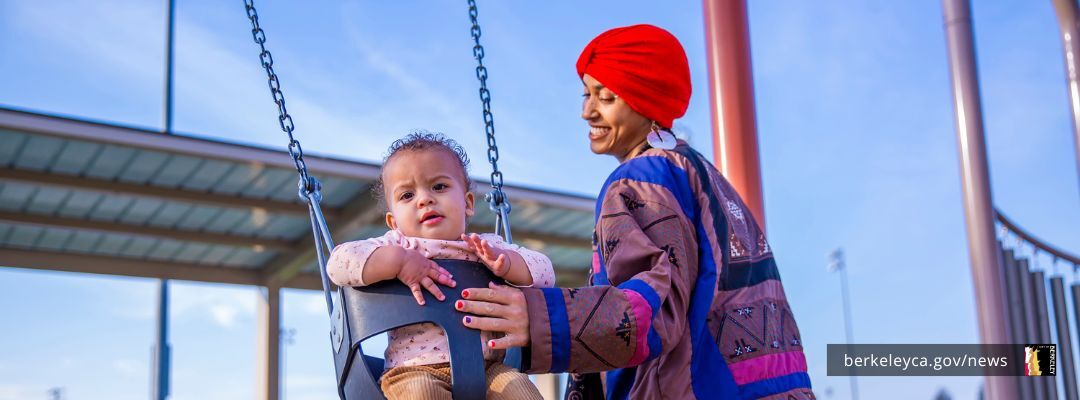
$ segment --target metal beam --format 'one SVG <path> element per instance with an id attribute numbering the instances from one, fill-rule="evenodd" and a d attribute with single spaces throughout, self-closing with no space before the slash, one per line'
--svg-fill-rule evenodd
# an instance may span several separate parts
<path id="1" fill-rule="evenodd" d="M 159 132 L 116 125 L 82 120 L 0 107 L 0 128 L 17 132 L 46 135 L 66 139 L 81 140 L 190 156 L 259 165 L 293 170 L 294 166 L 284 149 L 258 147 L 224 142 L 182 135 L 163 135 Z M 592 212 L 595 204 L 595 197 L 516 185 L 505 185 L 504 190 L 513 201 L 532 201 L 548 206 L 580 211 Z M 327 157 L 305 152 L 305 161 L 313 176 L 331 175 L 343 178 L 371 182 L 379 176 L 380 166 L 375 163 L 360 162 Z M 484 181 L 487 177 L 476 177 L 476 181 Z"/>
<path id="2" fill-rule="evenodd" d="M 89 141 L 198 157 L 245 163 L 253 163 L 291 170 L 295 167 L 283 146 L 279 149 L 270 149 L 178 135 L 163 135 L 159 132 L 61 117 L 0 107 L 0 129 L 41 134 L 63 138 Z M 317 176 L 324 174 L 367 181 L 377 178 L 379 171 L 378 165 L 348 161 L 319 156 L 305 152 L 305 161 L 310 171 Z"/>
<path id="3" fill-rule="evenodd" d="M 293 250 L 293 244 L 289 242 L 260 238 L 239 236 L 208 232 L 202 232 L 162 228 L 66 217 L 18 213 L 0 211 L 0 222 L 6 222 L 23 225 L 33 225 L 46 227 L 115 233 L 173 239 L 179 241 L 250 248 L 257 252 L 269 250 L 287 252 Z"/>
<path id="4" fill-rule="evenodd" d="M 282 288 L 302 289 L 307 290 L 322 291 L 322 284 L 320 276 L 316 273 L 299 273 L 288 280 L 287 284 L 283 285 Z"/>
<path id="5" fill-rule="evenodd" d="M 591 213 L 595 212 L 596 197 L 592 197 L 549 190 L 536 189 L 522 186 L 510 185 L 504 185 L 503 189 L 508 198 L 515 204 L 521 204 L 525 202 L 533 202 L 539 205 L 544 206 L 565 208 L 570 211 L 578 211 Z M 487 192 L 482 192 L 474 191 L 477 201 L 478 206 L 486 206 L 486 202 L 482 201 Z M 474 177 L 473 181 L 484 182 L 489 177 Z"/>
<path id="6" fill-rule="evenodd" d="M 332 237 L 340 239 L 352 236 L 361 229 L 366 226 L 383 220 L 386 210 L 380 206 L 379 201 L 372 196 L 366 191 L 362 191 L 347 202 L 345 207 L 339 212 L 339 220 L 329 222 Z M 316 255 L 313 236 L 309 234 L 292 248 L 291 253 L 276 257 L 274 261 L 263 269 L 263 276 L 267 285 L 280 285 L 290 280 L 305 266 L 315 260 Z M 328 222 L 331 217 L 327 217 Z"/>
<path id="7" fill-rule="evenodd" d="M 518 244 L 528 241 L 539 241 L 544 243 L 545 245 L 578 248 L 591 249 L 590 239 L 526 231 L 518 229 L 514 231 L 514 242 Z M 467 232 L 491 232 L 492 226 L 488 225 L 470 224 L 466 228 Z"/>
<path id="8" fill-rule="evenodd" d="M 169 279 L 232 284 L 253 285 L 261 285 L 261 280 L 257 272 L 253 270 L 157 261 L 87 254 L 45 252 L 0 248 L 0 263 L 6 267 L 125 276 L 164 279 Z"/>
<path id="9" fill-rule="evenodd" d="M 259 210 L 274 214 L 307 215 L 306 208 L 299 203 L 285 202 L 266 199 L 259 199 L 192 191 L 175 188 L 138 184 L 84 177 L 5 168 L 0 170 L 0 179 L 20 182 L 33 185 L 45 185 L 68 189 L 72 188 L 108 194 L 120 194 L 150 197 L 221 207 Z M 333 215 L 336 211 L 330 208 L 326 213 Z"/>
<path id="10" fill-rule="evenodd" d="M 1047 242 L 1043 241 L 1022 229 L 1009 219 L 1005 217 L 1003 213 L 995 210 L 996 217 L 1007 229 L 1015 234 L 1025 241 L 1031 244 L 1040 250 L 1048 253 L 1054 257 L 1062 259 L 1075 265 L 1080 265 L 1080 257 L 1070 254 L 1051 245 Z"/>

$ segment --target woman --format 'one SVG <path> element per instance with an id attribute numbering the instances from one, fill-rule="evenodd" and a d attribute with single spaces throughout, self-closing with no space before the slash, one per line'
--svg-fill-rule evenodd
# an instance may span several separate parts
<path id="1" fill-rule="evenodd" d="M 813 399 L 800 337 L 785 296 L 770 248 L 752 215 L 732 187 L 705 158 L 669 132 L 674 119 L 685 114 L 691 92 L 689 68 L 683 48 L 672 34 L 649 24 L 610 29 L 588 44 L 577 61 L 577 70 L 585 88 L 582 116 L 590 125 L 589 138 L 593 153 L 615 156 L 621 163 L 605 182 L 598 199 L 593 244 L 594 255 L 589 287 L 544 289 L 495 286 L 464 291 L 463 311 L 476 315 L 462 321 L 467 327 L 506 333 L 493 347 L 524 346 L 524 370 L 533 373 L 573 371 L 572 396 L 599 390 L 599 380 L 578 374 L 605 371 L 603 398 L 739 399 L 746 398 Z"/>

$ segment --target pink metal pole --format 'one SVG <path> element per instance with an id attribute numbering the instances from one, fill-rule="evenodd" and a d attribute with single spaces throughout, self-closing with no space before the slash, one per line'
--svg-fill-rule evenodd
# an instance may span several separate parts
<path id="1" fill-rule="evenodd" d="M 749 33 L 745 0 L 704 0 L 704 6 L 710 102 L 714 141 L 714 160 L 719 170 L 738 192 L 763 230 L 766 226 L 757 138 Z"/>
<path id="2" fill-rule="evenodd" d="M 988 344 L 1009 344 L 1001 271 L 995 232 L 995 216 L 992 202 L 978 81 L 971 14 L 969 0 L 942 0 L 944 20 L 955 113 L 963 199 L 968 243 L 981 341 Z M 985 378 L 986 398 L 990 400 L 1014 399 L 1017 393 L 1016 382 L 1012 377 L 991 376 Z"/>
<path id="3" fill-rule="evenodd" d="M 1075 0 L 1052 0 L 1056 11 L 1062 36 L 1063 48 L 1066 69 L 1066 73 L 1073 126 L 1073 131 L 1078 178 L 1080 178 L 1080 8 Z"/>

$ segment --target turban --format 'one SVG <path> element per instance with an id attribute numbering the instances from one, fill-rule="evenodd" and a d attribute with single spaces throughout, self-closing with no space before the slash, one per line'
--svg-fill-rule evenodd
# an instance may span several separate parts
<path id="1" fill-rule="evenodd" d="M 678 40 L 669 32 L 656 26 L 643 24 L 611 29 L 594 38 L 583 50 L 577 61 L 576 66 L 579 77 L 588 74 L 618 95 L 635 111 L 665 128 L 671 128 L 674 119 L 684 116 L 691 94 L 690 72 L 685 52 Z"/>

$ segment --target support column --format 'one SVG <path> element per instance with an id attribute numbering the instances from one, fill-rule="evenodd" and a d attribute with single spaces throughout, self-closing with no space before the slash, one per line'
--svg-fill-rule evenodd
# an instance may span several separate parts
<path id="1" fill-rule="evenodd" d="M 1051 289 L 1055 326 L 1059 347 L 1058 356 L 1060 371 L 1057 375 L 1063 381 L 1064 396 L 1066 400 L 1078 400 L 1078 394 L 1072 346 L 1072 339 L 1069 325 L 1063 278 L 1058 276 L 1051 279 Z"/>
<path id="2" fill-rule="evenodd" d="M 168 342 L 168 280 L 160 280 L 159 293 L 158 322 L 157 326 L 156 343 L 154 349 L 153 380 L 151 398 L 158 400 L 164 400 L 168 397 L 170 390 L 170 380 L 171 348 Z"/>
<path id="3" fill-rule="evenodd" d="M 257 305 L 257 350 L 257 364 L 256 369 L 257 379 L 256 398 L 263 400 L 278 400 L 280 396 L 280 299 L 280 288 L 275 286 L 269 287 L 259 287 Z"/>
<path id="4" fill-rule="evenodd" d="M 766 228 L 756 126 L 756 118 L 746 4 L 745 0 L 703 0 L 710 104 L 714 142 L 713 147 L 714 162 L 726 179 L 732 184 L 748 207 L 762 230 Z"/>
<path id="5" fill-rule="evenodd" d="M 1080 176 L 1080 8 L 1075 0 L 1052 0 L 1058 19 L 1062 37 L 1063 51 L 1066 70 L 1066 79 L 1073 125 L 1073 132 L 1078 179 Z"/>
<path id="6" fill-rule="evenodd" d="M 1044 271 L 1034 271 L 1031 273 L 1034 286 L 1034 302 L 1036 306 L 1036 316 L 1038 324 L 1039 343 L 1053 343 L 1051 337 L 1050 316 L 1047 303 L 1046 288 L 1046 280 Z M 1038 377 L 1032 377 L 1043 386 L 1043 390 L 1046 395 L 1046 399 L 1059 400 L 1056 381 L 1057 377 L 1045 376 Z"/>
<path id="7" fill-rule="evenodd" d="M 1022 294 L 1029 289 L 1023 288 L 1024 281 L 1021 277 L 1021 273 L 1013 250 L 1000 248 L 1002 255 L 1005 272 L 1006 289 L 1009 308 L 1009 321 L 1011 334 L 1010 339 L 1014 344 L 1036 343 L 1028 337 L 1027 332 L 1025 300 Z M 1017 394 L 1015 398 L 1024 399 L 1033 399 L 1035 391 L 1032 381 L 1026 377 L 1016 377 Z"/>
<path id="8" fill-rule="evenodd" d="M 975 292 L 980 338 L 982 343 L 993 344 L 1008 343 L 1006 315 L 994 225 L 995 221 L 991 198 L 991 194 L 976 62 L 970 6 L 968 0 L 943 0 L 944 21 L 954 104 L 968 246 Z M 1010 398 L 1016 393 L 1015 380 L 1008 377 L 986 377 L 986 399 L 997 400 Z"/>
<path id="9" fill-rule="evenodd" d="M 535 375 L 535 382 L 539 391 L 545 400 L 560 400 L 559 396 L 561 387 L 560 382 L 560 374 L 543 374 L 539 375 Z"/>
<path id="10" fill-rule="evenodd" d="M 174 53 L 175 9 L 176 10 L 175 0 L 168 0 L 166 12 L 166 36 L 165 65 L 163 98 L 163 132 L 167 134 L 172 134 L 173 116 L 173 80 L 174 63 L 173 59 Z"/>

